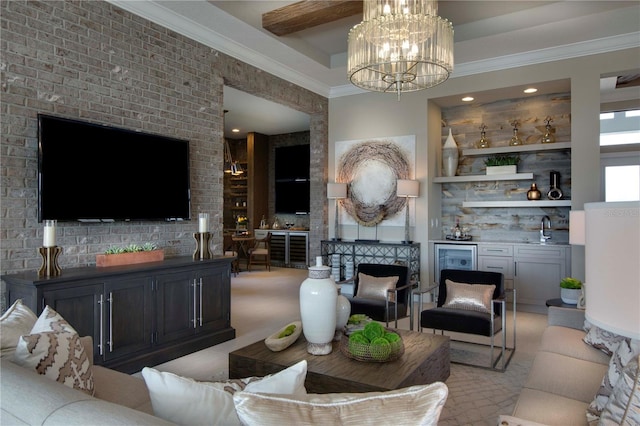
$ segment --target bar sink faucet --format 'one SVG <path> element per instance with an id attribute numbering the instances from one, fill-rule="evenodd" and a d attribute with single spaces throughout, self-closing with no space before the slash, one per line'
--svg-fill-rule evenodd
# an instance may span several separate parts
<path id="1" fill-rule="evenodd" d="M 545 222 L 546 224 L 546 229 L 550 231 L 551 225 L 549 216 L 545 215 L 542 219 L 541 221 L 540 236 L 540 242 L 543 243 L 552 238 L 550 234 L 550 233 L 545 232 Z"/>

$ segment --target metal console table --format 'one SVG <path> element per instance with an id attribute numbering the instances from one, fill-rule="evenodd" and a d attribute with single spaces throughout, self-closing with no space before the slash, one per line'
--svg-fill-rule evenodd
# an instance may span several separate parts
<path id="1" fill-rule="evenodd" d="M 420 282 L 420 243 L 413 243 L 409 244 L 385 242 L 350 241 L 322 240 L 321 243 L 321 254 L 326 265 L 332 266 L 332 255 L 336 254 L 340 254 L 340 261 L 341 279 L 345 279 L 344 275 L 345 265 L 348 260 L 353 260 L 355 269 L 361 263 L 395 264 L 396 263 L 408 265 L 411 281 L 416 282 Z"/>

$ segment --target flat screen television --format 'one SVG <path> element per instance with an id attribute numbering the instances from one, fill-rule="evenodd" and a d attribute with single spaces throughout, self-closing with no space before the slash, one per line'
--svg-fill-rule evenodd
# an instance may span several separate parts
<path id="1" fill-rule="evenodd" d="M 308 214 L 310 211 L 310 181 L 305 179 L 306 180 L 290 181 L 276 181 L 276 188 L 275 212 L 280 214 L 284 213 L 289 214 Z"/>
<path id="2" fill-rule="evenodd" d="M 69 119 L 38 114 L 38 221 L 46 220 L 95 222 L 102 221 L 178 220 L 190 220 L 190 194 L 189 141 Z"/>

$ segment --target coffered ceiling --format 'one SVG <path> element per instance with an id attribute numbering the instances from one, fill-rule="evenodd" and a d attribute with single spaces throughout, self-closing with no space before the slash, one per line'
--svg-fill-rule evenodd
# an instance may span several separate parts
<path id="1" fill-rule="evenodd" d="M 353 14 L 352 7 L 345 5 L 343 10 L 336 8 L 324 16 L 345 16 L 332 21 L 311 26 L 317 18 L 312 16 L 303 18 L 301 28 L 295 25 L 297 11 L 272 12 L 280 8 L 292 7 L 293 1 L 217 0 L 150 0 L 144 1 L 106 0 L 123 8 L 280 77 L 327 97 L 335 97 L 362 92 L 349 83 L 346 71 L 347 34 L 350 28 L 362 20 L 361 13 Z M 439 15 L 453 22 L 455 38 L 455 60 L 453 77 L 590 54 L 640 45 L 640 2 L 636 0 L 575 0 L 553 1 L 502 0 L 496 1 L 472 0 L 439 0 Z M 268 14 L 286 28 L 287 35 L 279 36 L 263 27 L 263 14 Z M 293 19 L 293 25 L 286 19 Z"/>

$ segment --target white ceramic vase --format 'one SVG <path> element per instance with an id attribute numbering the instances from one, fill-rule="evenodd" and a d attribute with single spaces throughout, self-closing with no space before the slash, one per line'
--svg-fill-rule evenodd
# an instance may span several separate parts
<path id="1" fill-rule="evenodd" d="M 452 135 L 451 127 L 449 133 L 442 150 L 443 166 L 443 174 L 448 177 L 455 176 L 457 171 L 459 154 L 458 151 L 458 147 Z"/>
<path id="2" fill-rule="evenodd" d="M 334 341 L 339 341 L 341 337 L 344 332 L 344 328 L 346 325 L 350 316 L 351 311 L 351 307 L 349 299 L 345 296 L 341 294 L 340 288 L 338 286 L 338 291 L 336 311 L 336 327 L 335 332 Z"/>
<path id="3" fill-rule="evenodd" d="M 314 355 L 325 355 L 332 352 L 332 342 L 335 334 L 336 326 L 338 292 L 337 287 L 331 276 L 331 268 L 322 264 L 322 256 L 317 256 L 316 265 L 309 267 L 309 276 L 300 286 L 300 309 L 303 333 L 307 341 L 307 352 Z"/>

